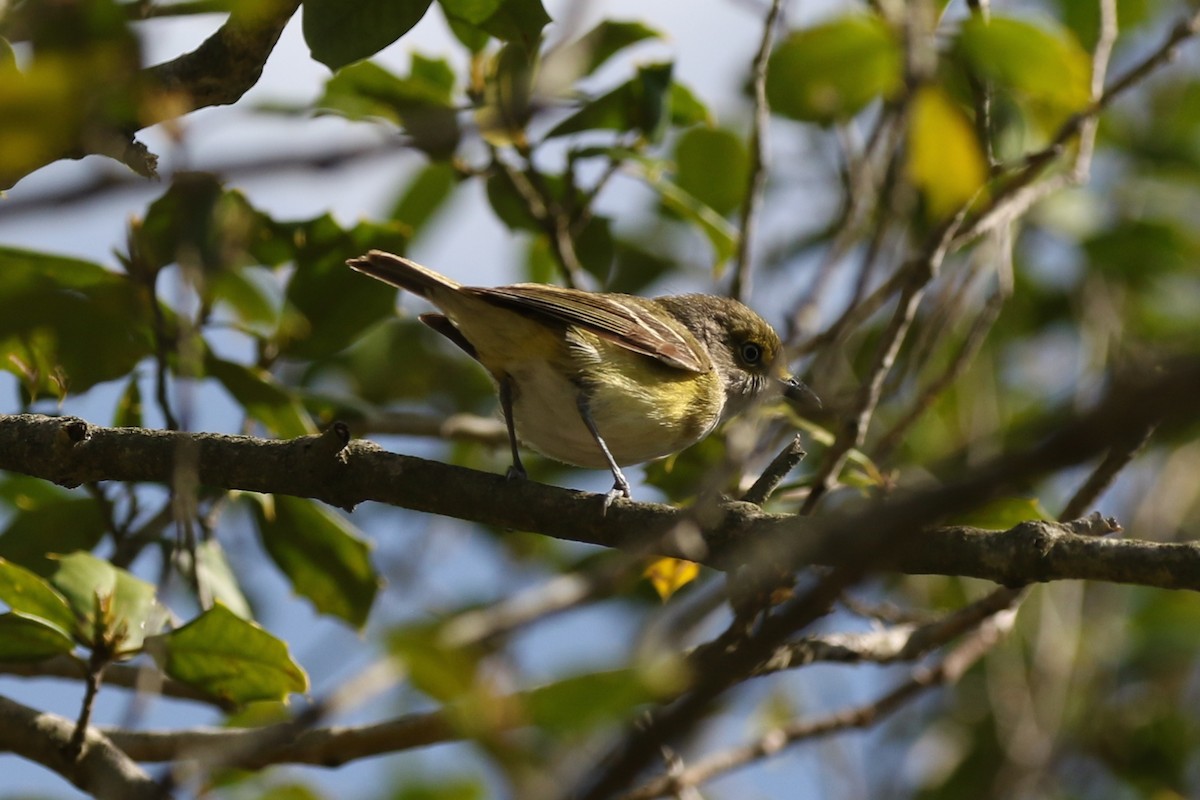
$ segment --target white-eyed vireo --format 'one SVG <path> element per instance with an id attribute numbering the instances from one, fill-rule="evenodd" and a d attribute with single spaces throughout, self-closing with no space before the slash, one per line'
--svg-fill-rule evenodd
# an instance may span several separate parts
<path id="1" fill-rule="evenodd" d="M 419 319 L 480 362 L 496 380 L 513 454 L 509 475 L 524 476 L 516 437 L 548 457 L 577 466 L 611 469 L 615 482 L 608 499 L 631 494 L 620 467 L 662 457 L 687 448 L 761 396 L 780 395 L 804 407 L 818 404 L 815 394 L 787 372 L 781 341 L 772 327 L 750 308 L 730 298 L 700 294 L 666 296 L 653 299 L 527 283 L 493 288 L 468 287 L 404 258 L 377 250 L 347 262 L 351 268 L 427 299 L 444 314 L 422 314 Z"/>

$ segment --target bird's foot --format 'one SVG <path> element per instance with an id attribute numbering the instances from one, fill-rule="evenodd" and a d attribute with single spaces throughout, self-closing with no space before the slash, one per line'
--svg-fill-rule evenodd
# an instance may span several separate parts
<path id="1" fill-rule="evenodd" d="M 524 480 L 528 478 L 528 474 L 522 464 L 518 463 L 515 463 L 508 468 L 505 474 L 506 480 Z"/>

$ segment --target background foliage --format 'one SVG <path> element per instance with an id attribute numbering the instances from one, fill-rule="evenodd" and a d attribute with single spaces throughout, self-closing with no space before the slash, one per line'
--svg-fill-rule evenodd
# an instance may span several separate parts
<path id="1" fill-rule="evenodd" d="M 832 3 L 815 15 L 781 2 L 746 7 L 763 32 L 745 43 L 739 95 L 679 79 L 671 32 L 632 18 L 581 25 L 577 6 L 532 0 L 334 1 L 172 2 L 0 3 L 0 212 L 25 214 L 71 237 L 71 212 L 158 173 L 152 200 L 129 222 L 120 249 L 91 260 L 0 243 L 0 361 L 5 412 L 76 413 L 101 426 L 221 430 L 279 439 L 312 435 L 343 421 L 355 437 L 498 473 L 508 461 L 490 384 L 476 366 L 417 322 L 413 302 L 346 270 L 344 260 L 374 247 L 404 254 L 413 242 L 473 236 L 464 202 L 499 221 L 513 246 L 501 277 L 645 294 L 691 288 L 743 296 L 771 316 L 827 410 L 807 421 L 767 408 L 676 457 L 648 466 L 634 496 L 700 509 L 721 494 L 740 497 L 799 425 L 808 454 L 767 506 L 778 513 L 846 514 L 903 488 L 947 483 L 992 458 L 1036 444 L 1031 423 L 1086 410 L 1108 390 L 1199 350 L 1200 85 L 1187 44 L 1200 22 L 1188 5 L 1160 0 L 1022 3 Z M 585 796 L 613 742 L 637 742 L 630 723 L 694 686 L 695 646 L 737 633 L 712 569 L 664 606 L 640 574 L 642 558 L 490 526 L 455 527 L 391 508 L 342 513 L 307 497 L 250 494 L 200 483 L 183 450 L 170 486 L 103 481 L 68 490 L 15 471 L 0 473 L 0 658 L 5 672 L 83 686 L 58 756 L 5 746 L 104 796 L 77 761 L 96 695 L 118 697 L 106 736 L 135 761 L 172 768 L 125 776 L 120 796 L 188 787 L 224 796 L 320 797 L 320 773 L 268 764 L 317 761 L 360 775 L 367 755 L 394 753 L 361 797 Z M 811 659 L 913 665 L 816 665 L 738 684 L 610 795 L 671 796 L 660 771 L 717 796 L 1184 797 L 1200 793 L 1194 597 L 1190 593 L 1077 581 L 1006 593 L 969 577 L 881 575 L 854 584 L 821 623 L 786 640 L 816 649 Z M 279 150 L 256 164 L 186 158 L 205 130 L 187 123 L 209 105 L 238 102 L 296 12 L 312 57 L 331 71 L 312 102 L 241 102 L 248 118 L 303 128 L 337 116 L 366 143 Z M 1140 442 L 1110 442 L 1108 467 L 1122 475 L 1098 506 L 1140 540 L 1189 541 L 1198 517 L 1196 416 Z M 338 173 L 401 158 L 413 166 L 366 220 L 280 214 L 243 191 L 251 176 L 312 167 Z M 1098 462 L 1030 477 L 953 521 L 994 529 L 1086 510 L 1067 503 Z M 195 51 L 154 66 L 144 54 L 162 18 L 191 17 L 213 37 Z M 989 599 L 997 604 L 975 622 L 900 656 L 885 643 Z M 382 51 L 435 15 L 452 36 L 445 52 Z M 327 620 L 302 652 L 277 630 L 296 609 L 288 590 Z M 216 744 L 198 765 L 191 727 L 214 720 L 268 736 Z M 156 685 L 176 699 L 154 712 L 163 745 L 136 738 L 147 711 L 125 689 Z M 73 182 L 26 190 L 48 163 L 98 154 L 125 167 L 68 166 Z M 800 745 L 765 769 L 770 743 L 870 725 L 866 738 Z M 745 771 L 694 776 L 683 768 L 752 742 Z M 534 480 L 599 488 L 607 479 L 531 458 Z M 328 735 L 308 759 L 271 750 L 306 733 Z M 135 134 L 156 123 L 169 145 L 162 166 Z M 30 682 L 4 680 L 6 703 L 39 705 Z M 462 496 L 484 519 L 491 497 Z M 462 741 L 426 758 L 420 748 L 449 739 Z"/>

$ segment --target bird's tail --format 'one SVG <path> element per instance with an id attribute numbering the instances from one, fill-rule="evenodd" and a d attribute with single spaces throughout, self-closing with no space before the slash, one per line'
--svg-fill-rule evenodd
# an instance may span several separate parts
<path id="1" fill-rule="evenodd" d="M 372 250 L 363 256 L 351 259 L 346 262 L 348 266 L 355 270 L 424 298 L 431 299 L 430 295 L 441 290 L 458 291 L 460 284 L 432 270 L 405 258 L 379 250 Z"/>

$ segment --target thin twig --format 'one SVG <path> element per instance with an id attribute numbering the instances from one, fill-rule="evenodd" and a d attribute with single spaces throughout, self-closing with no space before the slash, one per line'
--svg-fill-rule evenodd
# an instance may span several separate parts
<path id="1" fill-rule="evenodd" d="M 806 455 L 804 448 L 802 434 L 797 434 L 770 463 L 755 482 L 745 493 L 742 498 L 743 501 L 761 505 L 767 501 L 790 471 L 795 468 Z"/>
<path id="2" fill-rule="evenodd" d="M 729 293 L 729 297 L 744 301 L 750 293 L 752 267 L 751 250 L 766 184 L 769 153 L 768 129 L 770 120 L 770 111 L 766 91 L 767 68 L 776 33 L 782 14 L 783 0 L 772 0 L 764 25 L 762 38 L 751 67 L 754 106 L 749 139 L 749 173 L 744 201 L 742 205 L 737 251 Z"/>

